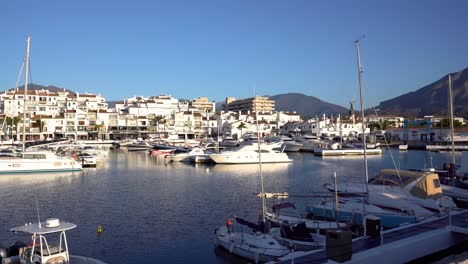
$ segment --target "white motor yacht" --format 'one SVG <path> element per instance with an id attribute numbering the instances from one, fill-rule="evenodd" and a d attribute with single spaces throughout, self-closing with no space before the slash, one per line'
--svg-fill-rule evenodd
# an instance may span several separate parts
<path id="1" fill-rule="evenodd" d="M 292 158 L 290 160 L 286 153 L 280 152 L 272 149 L 278 148 L 282 145 L 279 141 L 278 143 L 266 144 L 261 144 L 259 149 L 258 144 L 250 145 L 245 145 L 241 147 L 235 151 L 227 151 L 219 153 L 210 154 L 210 158 L 216 163 L 221 164 L 238 164 L 259 163 L 259 152 L 261 152 L 261 163 L 271 163 L 292 162 Z"/>
<path id="2" fill-rule="evenodd" d="M 300 136 L 295 136 L 293 139 L 298 143 L 302 144 L 300 151 L 309 152 L 314 152 L 315 149 L 320 148 L 325 148 L 328 144 L 328 142 L 321 139 L 315 136 L 309 135 L 304 135 Z"/>
<path id="3" fill-rule="evenodd" d="M 297 152 L 301 150 L 302 147 L 303 149 L 303 144 L 296 141 L 289 137 L 281 137 L 282 143 L 283 141 L 282 148 L 284 152 Z"/>
<path id="4" fill-rule="evenodd" d="M 73 159 L 68 157 L 60 157 L 53 153 L 54 152 L 43 150 L 45 151 L 29 151 L 23 152 L 19 158 L 0 159 L 0 173 L 23 173 L 46 172 L 80 171 L 82 168 L 81 164 Z"/>
<path id="5" fill-rule="evenodd" d="M 165 161 L 170 162 L 185 162 L 190 161 L 192 156 L 194 157 L 198 155 L 206 155 L 203 149 L 196 147 L 189 152 L 185 153 L 179 153 L 169 154 L 165 156 Z"/>

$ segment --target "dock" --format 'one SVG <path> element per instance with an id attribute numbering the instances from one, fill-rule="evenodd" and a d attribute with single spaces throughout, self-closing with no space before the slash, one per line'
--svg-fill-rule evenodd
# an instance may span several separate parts
<path id="1" fill-rule="evenodd" d="M 380 236 L 357 238 L 352 243 L 352 257 L 345 263 L 402 263 L 414 260 L 448 248 L 468 240 L 468 210 L 451 209 L 446 216 L 396 228 L 381 232 Z M 305 252 L 297 252 L 291 253 L 271 263 L 326 263 L 329 261 L 327 257 L 327 249 Z"/>
<path id="2" fill-rule="evenodd" d="M 314 155 L 323 156 L 336 156 L 355 155 L 364 155 L 364 149 L 335 149 L 337 150 L 329 149 L 317 149 L 315 150 L 314 151 Z M 375 148 L 377 149 L 366 149 L 366 154 L 369 155 L 381 155 L 383 151 L 379 148 Z"/>
<path id="3" fill-rule="evenodd" d="M 450 151 L 452 150 L 452 146 L 450 145 L 426 145 L 426 150 L 431 151 Z M 468 146 L 466 145 L 454 145 L 454 150 L 457 151 L 468 151 Z"/>

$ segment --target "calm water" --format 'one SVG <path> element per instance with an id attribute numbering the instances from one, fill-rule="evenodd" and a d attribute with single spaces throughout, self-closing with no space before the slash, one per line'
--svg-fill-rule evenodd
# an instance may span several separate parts
<path id="1" fill-rule="evenodd" d="M 0 241 L 7 246 L 18 240 L 27 241 L 31 238 L 10 233 L 7 229 L 29 222 L 37 222 L 35 197 L 37 197 L 41 219 L 55 217 L 78 224 L 77 228 L 67 233 L 72 254 L 95 257 L 108 263 L 236 263 L 244 261 L 231 256 L 223 250 L 214 248 L 214 229 L 224 224 L 228 216 L 236 215 L 255 221 L 260 211 L 260 200 L 255 196 L 260 189 L 257 165 L 196 165 L 177 163 L 165 164 L 162 157 L 151 157 L 144 152 L 127 153 L 124 149 L 110 152 L 108 157 L 95 168 L 85 169 L 83 173 L 54 174 L 0 175 Z M 262 168 L 266 192 L 287 192 L 291 194 L 306 195 L 322 191 L 323 184 L 330 182 L 333 172 L 337 173 L 339 183 L 346 180 L 361 181 L 363 173 L 363 157 L 316 157 L 308 153 L 290 154 L 294 161 L 290 164 L 264 164 Z M 402 152 L 391 150 L 397 167 L 418 169 L 423 167 L 438 166 L 450 161 L 450 153 L 431 153 L 423 151 Z M 386 150 L 382 156 L 368 158 L 369 174 L 374 175 L 382 168 L 393 168 L 390 152 Z M 457 160 L 466 172 L 468 165 L 468 153 L 457 153 Z M 304 205 L 316 202 L 313 198 L 292 198 L 302 211 Z M 102 226 L 104 231 L 101 235 L 97 234 L 97 226 Z"/>

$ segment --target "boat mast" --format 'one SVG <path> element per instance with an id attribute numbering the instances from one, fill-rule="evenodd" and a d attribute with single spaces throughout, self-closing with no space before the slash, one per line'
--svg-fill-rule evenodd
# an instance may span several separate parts
<path id="1" fill-rule="evenodd" d="M 22 150 L 24 153 L 25 149 L 25 145 L 26 137 L 25 139 L 26 131 L 26 114 L 27 106 L 26 108 L 27 94 L 28 83 L 29 67 L 29 62 L 30 42 L 30 36 L 27 36 L 27 41 L 26 39 L 27 44 L 26 55 L 25 76 L 24 94 L 23 107 L 23 131 Z"/>
<path id="2" fill-rule="evenodd" d="M 260 137 L 258 119 L 257 103 L 256 99 L 255 88 L 254 89 L 254 98 L 253 100 L 255 112 L 256 125 L 257 133 L 257 141 L 259 157 L 259 172 L 261 184 L 261 189 L 262 209 L 262 222 L 265 223 L 266 207 L 266 202 L 265 198 L 264 187 L 262 171 L 261 151 L 260 142 Z"/>
<path id="3" fill-rule="evenodd" d="M 367 202 L 368 198 L 368 172 L 367 155 L 367 151 L 365 131 L 364 112 L 363 103 L 362 82 L 362 68 L 360 60 L 360 48 L 359 43 L 361 39 L 366 36 L 362 36 L 361 38 L 355 41 L 356 46 L 357 50 L 357 54 L 358 74 L 359 83 L 360 99 L 361 114 L 362 130 L 363 130 L 362 137 L 363 146 L 364 154 L 364 159 L 365 179 L 365 202 Z"/>
<path id="4" fill-rule="evenodd" d="M 449 73 L 448 77 L 449 87 L 448 85 L 449 100 L 450 120 L 451 137 L 452 157 L 452 166 L 455 166 L 455 155 L 454 136 L 454 131 L 453 112 L 453 106 L 452 89 L 452 85 L 451 76 Z"/>

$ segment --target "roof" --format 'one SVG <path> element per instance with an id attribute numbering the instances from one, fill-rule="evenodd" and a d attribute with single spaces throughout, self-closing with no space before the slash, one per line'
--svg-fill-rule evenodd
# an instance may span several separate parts
<path id="1" fill-rule="evenodd" d="M 46 234 L 59 232 L 68 230 L 72 229 L 76 227 L 76 224 L 65 222 L 60 222 L 59 226 L 53 227 L 46 227 L 46 222 L 41 222 L 41 226 L 40 228 L 38 223 L 28 224 L 10 229 L 10 231 L 14 232 L 18 232 L 32 234 Z"/>

